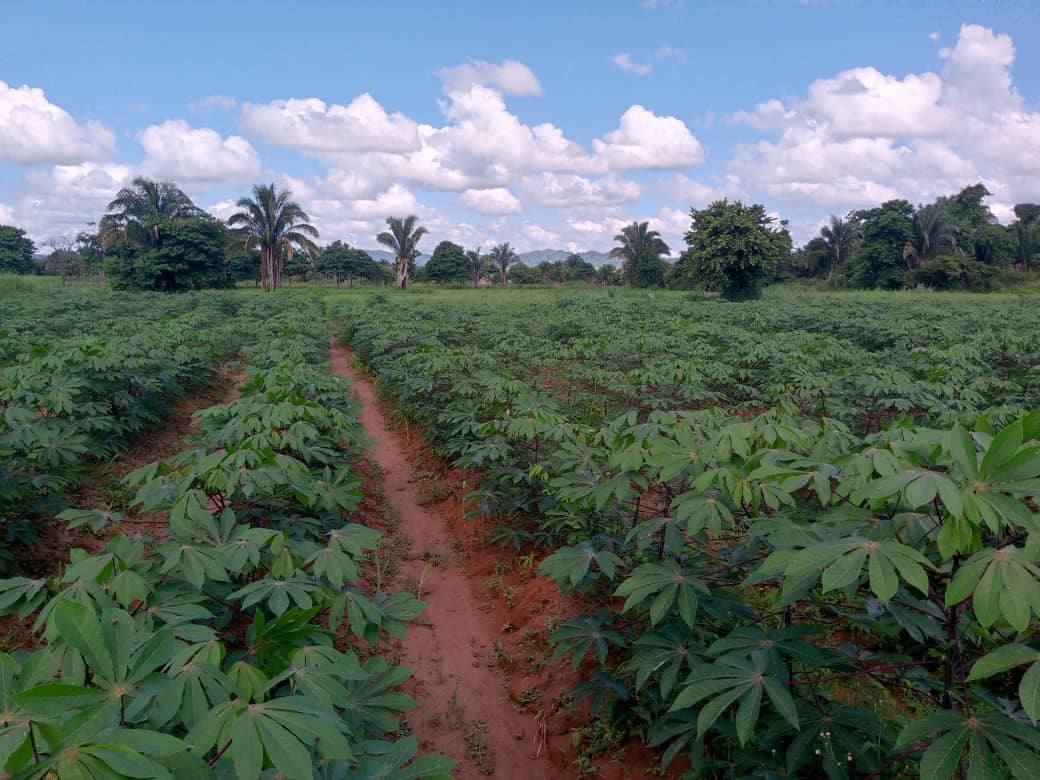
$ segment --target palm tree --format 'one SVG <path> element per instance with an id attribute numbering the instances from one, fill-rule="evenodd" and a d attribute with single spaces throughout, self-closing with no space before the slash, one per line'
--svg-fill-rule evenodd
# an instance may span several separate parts
<path id="1" fill-rule="evenodd" d="M 622 274 L 627 282 L 636 286 L 649 286 L 662 284 L 664 278 L 662 264 L 660 258 L 661 254 L 670 254 L 670 249 L 660 236 L 658 231 L 648 229 L 648 222 L 633 222 L 622 229 L 613 239 L 620 244 L 611 250 L 608 256 L 612 259 L 620 260 L 622 264 Z"/>
<path id="2" fill-rule="evenodd" d="M 377 235 L 376 240 L 394 252 L 397 269 L 397 278 L 398 286 L 403 290 L 407 288 L 409 277 L 409 265 L 419 254 L 417 247 L 418 242 L 427 232 L 425 227 L 417 226 L 417 218 L 414 214 L 404 218 L 388 217 L 386 223 L 390 229 Z"/>
<path id="3" fill-rule="evenodd" d="M 198 216 L 203 213 L 182 190 L 171 181 L 158 182 L 138 176 L 132 182 L 132 187 L 121 189 L 107 207 L 108 212 L 100 220 L 98 233 L 104 249 L 124 243 L 140 247 L 154 246 L 160 242 L 160 223 L 166 220 L 181 219 Z"/>
<path id="4" fill-rule="evenodd" d="M 490 269 L 499 271 L 501 280 L 503 286 L 507 286 L 508 278 L 507 274 L 509 265 L 519 258 L 511 248 L 507 241 L 506 243 L 495 246 L 489 253 L 487 257 Z"/>
<path id="5" fill-rule="evenodd" d="M 827 280 L 831 280 L 836 268 L 840 267 L 843 261 L 854 249 L 859 237 L 859 229 L 855 222 L 830 215 L 830 225 L 822 227 L 820 234 L 826 244 L 831 260 Z"/>
<path id="6" fill-rule="evenodd" d="M 938 207 L 934 204 L 919 207 L 912 217 L 913 238 L 904 245 L 903 256 L 911 269 L 923 267 L 934 255 L 945 247 L 957 251 L 956 240 L 956 226 L 948 220 Z"/>
<path id="7" fill-rule="evenodd" d="M 291 200 L 291 191 L 284 189 L 279 192 L 273 183 L 267 185 L 254 185 L 253 196 L 240 199 L 236 205 L 242 210 L 232 215 L 227 221 L 229 226 L 236 229 L 238 239 L 229 247 L 229 251 L 239 250 L 247 254 L 257 247 L 260 251 L 262 287 L 266 290 L 275 290 L 280 286 L 282 269 L 286 259 L 291 260 L 294 249 L 306 251 L 316 256 L 319 251 L 312 239 L 320 237 L 318 231 L 309 222 L 309 217 L 296 202 Z"/>
<path id="8" fill-rule="evenodd" d="M 465 253 L 468 265 L 473 275 L 473 280 L 474 286 L 476 289 L 479 285 L 480 274 L 484 267 L 486 259 L 480 252 L 479 249 L 470 250 Z"/>

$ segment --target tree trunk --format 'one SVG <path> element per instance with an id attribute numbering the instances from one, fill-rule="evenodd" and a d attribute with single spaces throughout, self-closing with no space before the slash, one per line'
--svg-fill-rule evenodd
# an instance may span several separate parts
<path id="1" fill-rule="evenodd" d="M 397 273 L 398 285 L 401 290 L 405 290 L 407 288 L 408 280 L 408 259 L 403 257 L 399 257 Z"/>
<path id="2" fill-rule="evenodd" d="M 268 250 L 266 249 L 261 249 L 260 260 L 261 282 L 262 289 L 267 292 L 269 288 L 268 283 Z"/>

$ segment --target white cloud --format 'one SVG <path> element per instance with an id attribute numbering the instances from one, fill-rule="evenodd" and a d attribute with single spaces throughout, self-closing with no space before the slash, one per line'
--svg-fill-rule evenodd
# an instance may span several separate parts
<path id="1" fill-rule="evenodd" d="M 721 184 L 706 184 L 692 179 L 682 174 L 677 174 L 672 177 L 661 182 L 661 189 L 673 199 L 681 204 L 688 205 L 701 208 L 719 199 L 726 198 L 730 200 L 748 200 L 750 197 L 737 176 L 731 174 L 726 178 L 726 182 Z"/>
<path id="2" fill-rule="evenodd" d="M 941 36 L 940 31 L 931 31 L 928 36 L 931 41 L 936 42 L 940 40 Z"/>
<path id="3" fill-rule="evenodd" d="M 652 65 L 645 63 L 641 63 L 634 61 L 629 53 L 622 52 L 614 55 L 611 59 L 614 64 L 622 70 L 631 73 L 639 75 L 649 75 L 652 71 Z"/>
<path id="4" fill-rule="evenodd" d="M 199 112 L 211 110 L 222 110 L 226 111 L 235 109 L 238 104 L 236 99 L 232 97 L 223 95 L 210 95 L 200 100 L 189 102 L 188 109 L 194 112 Z"/>
<path id="5" fill-rule="evenodd" d="M 469 209 L 485 215 L 498 216 L 521 212 L 523 207 L 520 201 L 506 188 L 488 188 L 486 189 L 467 189 L 461 195 L 461 200 Z"/>
<path id="6" fill-rule="evenodd" d="M 85 222 L 98 220 L 120 188 L 128 185 L 133 176 L 133 170 L 128 166 L 112 163 L 85 162 L 77 165 L 60 165 L 47 169 L 28 170 L 24 179 L 32 192 L 13 206 L 12 222 L 27 230 L 37 243 L 58 234 L 67 235 L 85 228 Z"/>
<path id="7" fill-rule="evenodd" d="M 522 234 L 528 239 L 534 242 L 533 246 L 541 248 L 552 248 L 560 245 L 562 241 L 559 233 L 545 228 L 537 224 L 528 222 L 523 225 Z"/>
<path id="8" fill-rule="evenodd" d="M 69 164 L 107 159 L 116 153 L 116 139 L 114 133 L 102 124 L 91 120 L 78 122 L 64 109 L 48 101 L 43 90 L 27 86 L 13 87 L 0 80 L 0 160 L 16 164 Z"/>
<path id="9" fill-rule="evenodd" d="M 584 171 L 594 169 L 595 163 L 581 146 L 567 138 L 561 129 L 549 123 L 538 124 L 532 127 L 524 124 L 507 109 L 501 93 L 486 87 L 474 86 L 464 91 L 451 94 L 449 102 L 443 106 L 445 115 L 453 123 L 429 135 L 426 140 L 442 154 L 442 159 L 451 167 L 473 176 L 481 176 L 503 184 L 507 183 L 510 172 L 534 169 Z"/>
<path id="10" fill-rule="evenodd" d="M 445 67 L 435 72 L 444 83 L 445 92 L 453 92 L 466 89 L 474 85 L 480 85 L 496 87 L 506 94 L 515 95 L 542 95 L 542 89 L 538 79 L 527 65 L 515 60 L 505 59 L 500 65 L 480 60 L 475 60 L 453 67 Z"/>
<path id="11" fill-rule="evenodd" d="M 395 184 L 372 199 L 362 199 L 351 202 L 347 210 L 350 216 L 359 217 L 365 219 L 384 219 L 389 216 L 406 216 L 412 214 L 421 215 L 424 211 L 413 193 L 399 184 Z"/>
<path id="12" fill-rule="evenodd" d="M 233 214 L 240 210 L 235 200 L 225 199 L 217 202 L 205 208 L 207 212 L 221 220 L 227 220 Z"/>
<path id="13" fill-rule="evenodd" d="M 893 76 L 871 67 L 854 68 L 810 83 L 804 98 L 765 101 L 749 112 L 738 112 L 730 120 L 747 124 L 774 137 L 735 146 L 727 169 L 757 191 L 765 192 L 796 212 L 810 202 L 834 211 L 874 205 L 895 197 L 922 203 L 982 180 L 1002 204 L 1040 198 L 1040 112 L 1028 110 L 1010 78 L 1015 51 L 1012 39 L 980 25 L 962 25 L 955 45 L 941 51 L 942 71 Z"/>
<path id="14" fill-rule="evenodd" d="M 0 203 L 0 224 L 11 224 L 15 219 L 15 212 L 13 207 Z"/>
<path id="15" fill-rule="evenodd" d="M 151 176 L 189 182 L 222 183 L 244 183 L 257 179 L 261 169 L 260 158 L 250 143 L 240 136 L 221 137 L 216 131 L 208 128 L 192 128 L 183 120 L 178 119 L 147 127 L 136 136 L 146 154 L 140 170 Z"/>
<path id="16" fill-rule="evenodd" d="M 265 104 L 244 103 L 241 113 L 242 127 L 271 145 L 293 147 L 308 151 L 330 153 L 380 151 L 402 153 L 419 149 L 417 123 L 400 113 L 389 114 L 368 92 L 356 97 L 349 105 L 327 104 L 318 98 L 278 100 Z"/>
<path id="17" fill-rule="evenodd" d="M 638 200 L 644 189 L 636 182 L 612 176 L 594 179 L 572 174 L 558 174 L 545 171 L 522 178 L 521 186 L 528 198 L 539 205 L 569 208 L 614 206 Z"/>
<path id="18" fill-rule="evenodd" d="M 955 47 L 941 51 L 940 55 L 946 62 L 943 72 L 944 88 L 943 99 L 963 110 L 971 110 L 985 114 L 995 111 L 1012 111 L 1020 109 L 1022 102 L 1021 95 L 1013 88 L 1010 68 L 1015 58 L 1015 48 L 1010 35 L 994 33 L 991 29 L 975 24 L 965 24 L 961 27 Z"/>
<path id="19" fill-rule="evenodd" d="M 596 152 L 610 170 L 661 169 L 688 167 L 703 161 L 705 156 L 702 146 L 680 119 L 670 116 L 659 116 L 640 105 L 633 105 L 622 116 L 618 130 L 608 133 L 593 143 Z"/>
<path id="20" fill-rule="evenodd" d="M 659 60 L 669 59 L 670 58 L 675 59 L 681 62 L 686 62 L 686 55 L 683 50 L 667 45 L 663 45 L 658 48 L 655 56 Z"/>

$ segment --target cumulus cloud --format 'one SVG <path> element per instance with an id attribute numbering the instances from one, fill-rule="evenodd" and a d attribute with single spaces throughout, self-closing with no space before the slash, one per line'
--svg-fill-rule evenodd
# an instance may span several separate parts
<path id="1" fill-rule="evenodd" d="M 85 228 L 85 222 L 95 221 L 103 214 L 108 204 L 120 188 L 128 185 L 133 176 L 133 170 L 128 166 L 115 163 L 86 162 L 74 165 L 59 165 L 46 169 L 34 169 L 26 172 L 25 179 L 31 193 L 12 206 L 11 221 L 27 230 L 37 243 L 51 236 L 70 234 Z"/>
<path id="2" fill-rule="evenodd" d="M 178 119 L 147 127 L 136 136 L 146 154 L 140 170 L 152 176 L 190 182 L 219 183 L 241 183 L 256 180 L 261 170 L 260 158 L 250 143 L 240 136 L 221 137 L 216 131 L 208 128 L 192 128 L 183 120 Z"/>
<path id="3" fill-rule="evenodd" d="M 767 100 L 750 111 L 734 114 L 729 120 L 747 124 L 773 137 L 735 146 L 727 168 L 750 187 L 771 195 L 792 209 L 804 208 L 806 201 L 835 210 L 873 205 L 896 197 L 922 202 L 982 180 L 1002 204 L 1040 198 L 1040 113 L 1027 109 L 1010 76 L 1015 52 L 1011 38 L 979 25 L 964 24 L 954 45 L 940 51 L 940 70 L 896 76 L 868 67 L 855 68 L 810 83 L 803 97 Z"/>
<path id="4" fill-rule="evenodd" d="M 638 75 L 649 75 L 652 71 L 652 66 L 647 63 L 641 63 L 634 61 L 629 53 L 622 52 L 614 55 L 611 59 L 614 64 L 619 68 L 624 71 Z"/>
<path id="5" fill-rule="evenodd" d="M 245 103 L 241 111 L 241 123 L 244 130 L 273 145 L 291 147 L 318 152 L 362 152 L 366 151 L 407 152 L 419 148 L 417 123 L 397 111 L 391 115 L 367 92 L 355 98 L 349 105 L 327 104 L 318 98 L 277 100 L 265 104 Z"/>
<path id="6" fill-rule="evenodd" d="M 445 91 L 452 92 L 465 89 L 474 85 L 480 85 L 496 87 L 506 94 L 513 95 L 542 95 L 542 89 L 537 77 L 527 65 L 516 60 L 506 59 L 500 65 L 480 60 L 472 60 L 467 63 L 452 67 L 446 67 L 436 71 L 436 75 L 443 81 Z"/>
<path id="7" fill-rule="evenodd" d="M 16 164 L 68 164 L 105 159 L 114 155 L 116 150 L 114 133 L 102 124 L 93 120 L 77 121 L 64 109 L 48 100 L 43 90 L 29 86 L 13 87 L 0 80 L 0 160 Z"/>
<path id="8" fill-rule="evenodd" d="M 534 202 L 545 206 L 573 208 L 614 206 L 638 200 L 644 189 L 636 182 L 613 176 L 608 176 L 597 179 L 570 174 L 558 174 L 545 171 L 522 178 L 521 186 L 528 198 Z"/>
<path id="9" fill-rule="evenodd" d="M 963 110 L 969 109 L 977 112 L 1008 111 L 1018 110 L 1022 103 L 1021 97 L 1012 84 L 1010 69 L 1015 57 L 1015 48 L 1010 35 L 997 34 L 991 29 L 975 24 L 966 24 L 961 27 L 957 41 L 953 48 L 940 50 L 940 55 L 946 62 L 943 70 L 944 86 L 944 100 Z"/>
<path id="10" fill-rule="evenodd" d="M 751 197 L 744 188 L 737 176 L 730 174 L 723 183 L 706 184 L 688 177 L 682 174 L 677 174 L 661 182 L 661 188 L 669 197 L 682 204 L 688 204 L 694 207 L 701 208 L 717 200 L 725 198 L 731 200 L 747 200 Z"/>
<path id="11" fill-rule="evenodd" d="M 498 216 L 520 212 L 524 209 L 518 198 L 505 188 L 488 188 L 486 189 L 467 189 L 461 195 L 461 200 L 469 209 L 485 215 Z"/>
<path id="12" fill-rule="evenodd" d="M 700 142 L 693 136 L 683 121 L 673 116 L 659 116 L 640 105 L 633 105 L 622 115 L 619 128 L 594 141 L 595 151 L 610 170 L 661 169 L 685 167 L 694 165 L 704 160 L 705 154 Z"/>

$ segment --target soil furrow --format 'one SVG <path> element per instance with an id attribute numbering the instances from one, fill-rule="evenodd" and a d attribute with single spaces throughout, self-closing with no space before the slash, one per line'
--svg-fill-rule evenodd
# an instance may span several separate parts
<path id="1" fill-rule="evenodd" d="M 418 700 L 418 708 L 409 713 L 409 726 L 425 752 L 437 751 L 461 761 L 454 774 L 463 780 L 492 774 L 517 780 L 559 777 L 544 756 L 535 757 L 542 735 L 533 715 L 517 711 L 497 671 L 487 662 L 501 630 L 492 617 L 479 609 L 469 580 L 452 557 L 442 518 L 424 507 L 406 453 L 381 412 L 372 383 L 353 367 L 352 353 L 334 340 L 329 351 L 333 371 L 351 381 L 361 406 L 359 416 L 372 443 L 368 453 L 384 471 L 386 497 L 400 517 L 400 532 L 409 537 L 411 548 L 402 567 L 403 578 L 416 583 L 421 598 L 429 605 L 400 647 L 401 663 L 415 670 L 406 690 Z M 442 561 L 442 565 L 430 565 L 431 559 Z"/>

